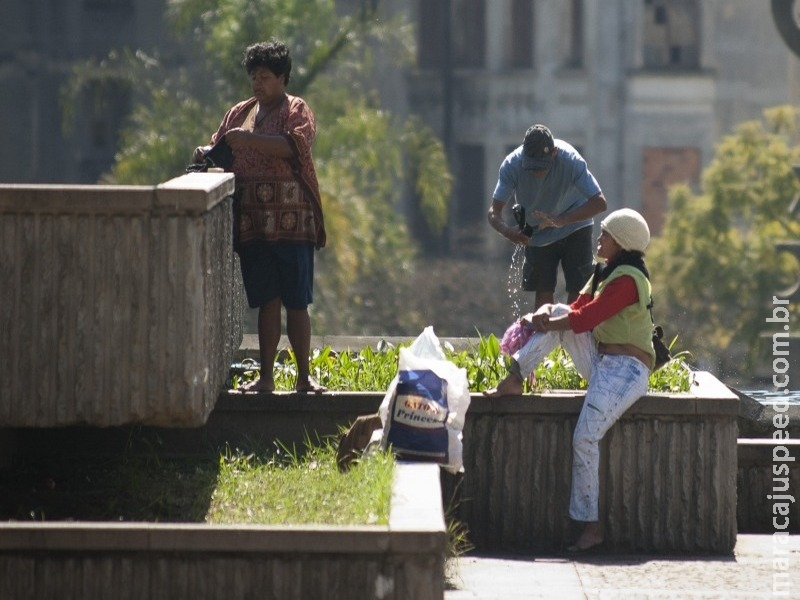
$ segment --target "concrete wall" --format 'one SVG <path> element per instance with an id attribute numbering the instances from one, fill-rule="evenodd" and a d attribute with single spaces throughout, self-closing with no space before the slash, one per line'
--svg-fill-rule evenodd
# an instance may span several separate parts
<path id="1" fill-rule="evenodd" d="M 794 534 L 800 533 L 800 505 L 797 501 L 800 493 L 800 465 L 797 461 L 800 456 L 800 439 L 783 439 L 779 441 L 771 439 L 750 439 L 740 439 L 738 447 L 738 462 L 737 485 L 738 492 L 737 519 L 740 530 L 753 533 L 772 533 L 782 531 Z M 780 460 L 786 454 L 781 450 L 775 450 L 780 446 L 785 447 L 792 459 Z M 773 514 L 774 505 L 778 503 L 784 505 Z M 786 529 L 776 529 L 776 522 L 778 526 L 789 525 Z M 788 505 L 789 509 L 787 515 L 782 508 Z"/>
<path id="2" fill-rule="evenodd" d="M 444 598 L 444 563 L 446 539 L 437 465 L 397 465 L 393 485 L 389 525 L 340 527 L 304 526 L 285 528 L 270 526 L 232 526 L 96 523 L 66 523 L 0 524 L 0 597 L 9 600 L 28 598 L 51 598 L 88 600 L 109 598 L 161 600 L 274 598 L 284 600 L 322 598 L 333 600 L 431 600 Z"/>
<path id="3" fill-rule="evenodd" d="M 696 373 L 698 383 L 689 394 L 650 394 L 639 400 L 609 432 L 601 444 L 601 514 L 609 551 L 649 553 L 731 553 L 736 540 L 738 398 L 708 373 Z M 465 472 L 457 477 L 442 475 L 446 505 L 453 496 L 460 503 L 453 515 L 467 525 L 470 541 L 483 553 L 550 553 L 562 550 L 577 534 L 567 512 L 570 483 L 572 431 L 583 402 L 583 392 L 561 392 L 493 400 L 474 393 L 463 432 Z M 331 393 L 315 396 L 292 394 L 247 394 L 225 392 L 203 428 L 155 429 L 163 448 L 182 455 L 210 451 L 227 446 L 245 449 L 271 447 L 274 439 L 302 450 L 306 438 L 334 436 L 359 415 L 376 413 L 382 393 Z M 81 429 L 80 434 L 48 430 L 15 432 L 14 446 L 20 455 L 31 456 L 63 446 L 78 452 L 124 449 L 128 437 L 124 430 Z"/>
<path id="4" fill-rule="evenodd" d="M 707 373 L 698 373 L 700 384 L 688 395 L 650 394 L 637 402 L 610 430 L 601 443 L 600 516 L 609 551 L 648 553 L 731 553 L 736 542 L 736 455 L 738 399 Z M 572 453 L 572 432 L 583 401 L 583 393 L 565 393 L 561 396 L 525 397 L 491 400 L 476 397 L 471 404 L 464 430 L 464 473 L 460 481 L 445 477 L 445 497 L 455 496 L 459 503 L 456 516 L 468 525 L 470 540 L 482 553 L 546 553 L 562 551 L 577 535 L 576 525 L 568 516 Z"/>
<path id="5" fill-rule="evenodd" d="M 68 448 L 74 458 L 129 452 L 131 436 L 142 435 L 157 441 L 158 448 L 171 455 L 194 456 L 218 453 L 225 445 L 246 450 L 270 449 L 276 439 L 302 451 L 307 434 L 312 439 L 334 436 L 358 416 L 376 412 L 382 398 L 379 392 L 348 393 L 313 396 L 293 394 L 249 394 L 223 393 L 206 423 L 197 428 L 127 427 L 72 427 L 32 429 L 0 429 L 0 454 L 8 463 L 17 457 L 46 459 Z M 696 453 L 705 454 L 718 447 L 714 422 L 708 414 L 704 417 L 714 433 L 690 444 L 682 437 L 693 431 L 697 402 L 687 403 L 678 396 L 654 396 L 641 401 L 635 410 L 647 409 L 646 413 L 631 412 L 621 424 L 624 431 L 616 432 L 613 427 L 603 447 L 604 451 L 612 450 L 604 464 L 605 474 L 610 460 L 632 462 L 632 432 L 643 444 L 635 447 L 637 460 L 646 463 L 659 460 L 660 451 L 672 454 L 670 470 L 676 471 L 678 459 L 685 462 L 683 477 L 697 476 L 697 485 L 707 480 L 706 471 L 692 459 Z M 738 417 L 738 433 L 745 438 L 737 440 L 736 507 L 737 531 L 745 533 L 769 532 L 772 505 L 767 495 L 772 494 L 774 411 L 768 406 L 757 422 Z M 557 455 L 563 462 L 577 409 L 575 397 L 562 395 L 548 399 L 556 413 L 576 411 L 567 417 L 552 414 L 528 415 L 527 427 L 534 432 L 545 425 L 537 425 L 532 421 L 550 419 L 551 426 L 559 419 L 568 419 L 557 431 L 562 441 L 528 441 L 539 453 L 533 459 L 512 447 L 514 469 L 533 469 L 531 462 L 548 457 L 541 469 L 559 469 L 559 502 L 566 502 L 569 463 L 555 462 Z M 472 423 L 474 413 L 486 412 L 488 400 L 475 393 L 467 419 L 466 455 L 478 463 L 479 452 L 488 453 L 493 441 L 481 442 L 477 435 L 486 433 Z M 792 439 L 786 441 L 793 456 L 797 456 L 800 449 L 794 440 L 800 435 L 800 407 L 792 406 L 787 413 L 790 423 L 787 429 Z M 363 338 L 325 339 L 340 348 L 363 348 Z M 568 526 L 561 522 L 565 515 L 564 503 L 547 512 L 555 516 L 559 533 L 567 533 Z M 790 462 L 790 490 L 800 489 L 800 463 Z M 443 474 L 447 505 L 459 478 Z M 800 508 L 795 503 L 790 521 L 793 533 L 800 531 Z M 540 398 L 526 396 L 520 403 L 521 408 L 536 401 L 539 411 L 545 407 Z M 491 470 L 481 463 L 479 469 L 483 475 L 492 476 Z M 509 411 L 510 423 L 522 418 L 518 413 Z M 625 492 L 624 479 L 616 478 L 616 486 Z M 641 466 L 627 466 L 633 474 L 641 471 Z M 548 446 L 559 446 L 559 455 L 552 454 Z M 614 526 L 629 530 L 629 525 L 614 522 Z M 731 428 L 726 413 L 723 430 Z M 708 401 L 705 410 L 714 409 L 714 401 Z M 239 357 L 249 355 L 251 350 L 242 350 Z M 681 510 L 699 510 L 685 504 Z M 456 347 L 466 342 L 452 339 Z M 472 445 L 481 445 L 483 450 L 472 450 Z M 482 483 L 473 481 L 471 485 L 481 487 Z M 535 510 L 528 505 L 522 512 Z M 518 484 L 504 485 L 507 490 Z M 652 484 L 663 486 L 660 479 Z"/>
<path id="6" fill-rule="evenodd" d="M 83 424 L 106 426 L 133 423 L 179 426 L 202 424 L 211 412 L 241 338 L 242 294 L 238 264 L 232 250 L 231 174 L 190 174 L 156 186 L 94 186 L 0 185 L 0 295 L 0 381 L 0 427 L 48 427 Z"/>

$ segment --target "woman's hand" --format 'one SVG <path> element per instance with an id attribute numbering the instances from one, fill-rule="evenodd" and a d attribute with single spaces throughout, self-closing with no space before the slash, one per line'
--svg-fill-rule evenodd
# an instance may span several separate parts
<path id="1" fill-rule="evenodd" d="M 225 138 L 229 146 L 234 150 L 242 148 L 249 145 L 251 136 L 255 135 L 251 132 L 240 128 L 234 128 L 225 133 Z"/>
<path id="2" fill-rule="evenodd" d="M 192 158 L 192 163 L 199 163 L 203 162 L 205 152 L 207 152 L 210 148 L 210 146 L 198 146 L 194 151 Z"/>
<path id="3" fill-rule="evenodd" d="M 548 331 L 547 326 L 549 322 L 550 315 L 545 313 L 541 314 L 533 315 L 531 321 L 531 326 L 534 332 L 544 332 Z"/>
<path id="4" fill-rule="evenodd" d="M 535 332 L 543 332 L 548 331 L 547 326 L 549 322 L 551 312 L 553 308 L 553 304 L 545 304 L 538 308 L 535 312 L 524 315 L 520 320 L 530 325 L 531 329 Z"/>
<path id="5" fill-rule="evenodd" d="M 251 148 L 269 156 L 286 159 L 294 157 L 294 151 L 283 135 L 268 135 L 256 133 L 240 128 L 235 128 L 228 131 L 225 135 L 225 139 L 234 152 L 247 148 Z"/>

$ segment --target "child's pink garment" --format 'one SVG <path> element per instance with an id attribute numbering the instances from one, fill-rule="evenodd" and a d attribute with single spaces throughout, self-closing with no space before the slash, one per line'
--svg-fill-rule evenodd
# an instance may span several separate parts
<path id="1" fill-rule="evenodd" d="M 514 322 L 505 332 L 500 343 L 500 347 L 503 352 L 509 355 L 513 355 L 518 350 L 527 343 L 533 333 L 532 329 L 530 324 L 520 319 Z"/>

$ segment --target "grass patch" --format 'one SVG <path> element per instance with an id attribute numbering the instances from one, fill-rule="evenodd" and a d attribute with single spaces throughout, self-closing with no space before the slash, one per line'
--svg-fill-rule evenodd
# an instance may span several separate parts
<path id="1" fill-rule="evenodd" d="M 264 524 L 388 525 L 394 461 L 390 452 L 378 452 L 359 461 L 346 473 L 339 472 L 336 462 L 336 449 L 330 442 L 319 446 L 307 444 L 306 451 L 301 455 L 285 448 L 270 457 L 238 452 L 225 454 L 220 460 L 218 477 L 206 519 L 209 523 L 224 524 L 237 523 Z"/>
<path id="2" fill-rule="evenodd" d="M 156 435 L 136 431 L 127 448 L 117 456 L 72 456 L 67 452 L 45 459 L 18 459 L 10 469 L 0 471 L 0 519 L 18 521 L 55 521 L 180 522 L 240 524 L 388 524 L 394 462 L 391 453 L 379 452 L 358 462 L 345 474 L 337 470 L 335 445 L 328 441 L 314 447 L 307 443 L 302 455 L 278 445 L 272 453 L 251 453 L 224 451 L 204 456 L 184 457 L 167 456 L 162 451 Z"/>
<path id="3" fill-rule="evenodd" d="M 37 521 L 200 522 L 204 520 L 210 497 L 216 481 L 216 467 L 213 461 L 200 459 L 155 458 L 154 456 L 88 457 L 72 457 L 66 454 L 48 459 L 17 459 L 10 469 L 0 471 L 0 519 L 16 521 Z"/>
<path id="4" fill-rule="evenodd" d="M 315 445 L 306 440 L 302 453 L 277 443 L 273 451 L 243 451 L 226 449 L 215 456 L 176 457 L 164 455 L 157 435 L 134 428 L 128 446 L 119 456 L 72 456 L 67 452 L 48 459 L 19 460 L 9 469 L 0 471 L 0 519 L 8 521 L 89 521 L 293 525 L 388 525 L 395 461 L 391 452 L 377 451 L 358 460 L 345 473 L 338 470 L 335 442 L 328 440 Z M 448 537 L 447 556 L 452 559 L 472 550 L 466 527 L 456 519 L 454 498 L 450 498 L 445 516 Z"/>

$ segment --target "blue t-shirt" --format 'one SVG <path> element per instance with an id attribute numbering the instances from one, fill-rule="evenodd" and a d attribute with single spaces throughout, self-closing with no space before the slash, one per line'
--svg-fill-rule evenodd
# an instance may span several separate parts
<path id="1" fill-rule="evenodd" d="M 498 179 L 493 195 L 493 200 L 505 203 L 516 196 L 517 203 L 524 207 L 528 223 L 534 227 L 534 232 L 529 242 L 531 246 L 541 246 L 553 243 L 566 237 L 579 229 L 593 225 L 592 217 L 560 228 L 538 228 L 538 220 L 532 216 L 531 211 L 537 210 L 556 215 L 568 212 L 586 203 L 588 199 L 601 192 L 598 182 L 589 170 L 585 161 L 575 148 L 562 140 L 556 139 L 553 143 L 558 150 L 552 164 L 545 177 L 535 178 L 532 173 L 522 168 L 523 156 L 523 145 L 517 148 L 506 157 L 499 169 Z"/>

